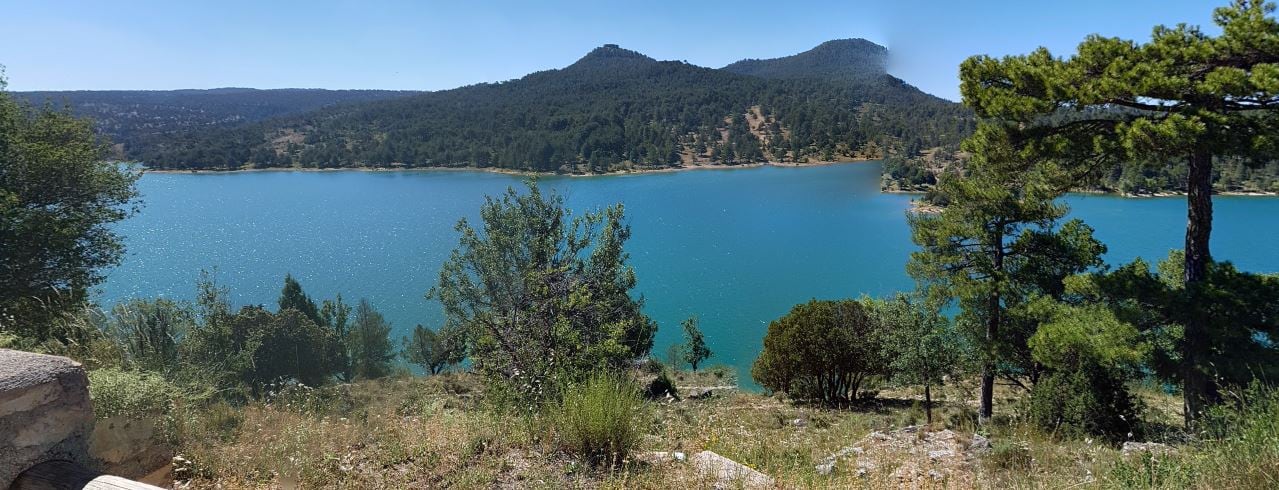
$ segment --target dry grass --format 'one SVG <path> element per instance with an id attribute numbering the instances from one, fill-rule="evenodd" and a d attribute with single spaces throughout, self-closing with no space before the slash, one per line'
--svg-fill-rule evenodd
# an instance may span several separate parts
<path id="1" fill-rule="evenodd" d="M 647 464 L 633 459 L 616 468 L 594 468 L 560 451 L 554 424 L 544 417 L 508 415 L 485 405 L 480 381 L 468 375 L 453 374 L 429 378 L 385 380 L 279 395 L 269 402 L 243 408 L 213 407 L 185 420 L 182 456 L 192 461 L 194 473 L 190 488 L 707 488 L 714 484 L 685 462 Z M 640 451 L 678 451 L 689 455 L 708 449 L 775 477 L 782 488 L 1119 488 L 1141 480 L 1146 463 L 1125 459 L 1116 448 L 1088 440 L 1066 440 L 1012 423 L 984 428 L 994 447 L 978 457 L 966 454 L 956 460 L 939 464 L 917 449 L 888 444 L 878 448 L 867 434 L 922 423 L 923 415 L 914 390 L 882 391 L 880 400 L 848 409 L 807 406 L 757 394 L 732 392 L 706 399 L 651 404 L 640 423 Z M 948 428 L 967 442 L 974 428 L 964 386 L 936 390 L 940 400 L 933 429 Z M 865 455 L 842 461 L 832 475 L 820 475 L 814 466 L 833 453 L 855 444 L 867 445 Z M 1161 412 L 1174 399 L 1152 391 L 1141 395 Z M 898 478 L 901 473 L 927 474 L 936 468 L 941 476 L 906 482 Z M 859 476 L 855 464 L 874 455 L 874 468 Z M 701 385 L 712 381 L 714 374 L 684 377 Z M 1154 480 L 1146 487 L 1166 487 L 1179 479 Z M 1016 404 L 1014 391 L 1000 396 L 1007 403 Z M 1212 487 L 1212 481 L 1189 480 Z"/>

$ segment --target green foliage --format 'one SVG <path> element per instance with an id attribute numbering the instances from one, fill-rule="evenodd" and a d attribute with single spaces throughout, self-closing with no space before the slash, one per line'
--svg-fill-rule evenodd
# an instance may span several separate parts
<path id="1" fill-rule="evenodd" d="M 1279 22 L 1273 17 L 1274 3 L 1261 0 L 1234 0 L 1230 5 L 1214 10 L 1213 20 L 1221 32 L 1214 37 L 1186 24 L 1156 27 L 1148 43 L 1090 35 L 1069 58 L 1054 56 L 1044 47 L 1027 55 L 998 58 L 974 56 L 961 65 L 961 91 L 965 102 L 981 119 L 975 134 L 964 142 L 964 148 L 1012 175 L 1029 170 L 1054 174 L 1059 188 L 1078 187 L 1114 170 L 1121 162 L 1153 162 L 1186 161 L 1187 219 L 1184 265 L 1188 296 L 1199 311 L 1220 299 L 1205 285 L 1211 269 L 1212 187 L 1215 161 L 1226 158 L 1255 167 L 1279 158 L 1279 51 L 1274 40 L 1279 34 Z M 1181 364 L 1186 421 L 1193 422 L 1205 405 L 1217 399 L 1217 381 L 1203 371 L 1204 358 L 1214 356 L 1211 317 L 1191 314 L 1182 325 Z"/>
<path id="2" fill-rule="evenodd" d="M 853 300 L 824 301 L 812 300 L 807 303 L 796 305 L 787 315 L 770 323 L 764 342 L 763 350 L 752 366 L 752 377 L 767 390 L 786 393 L 795 398 L 816 400 L 828 403 L 845 402 L 856 399 L 861 383 L 870 376 L 887 373 L 881 344 L 885 328 L 872 314 L 871 308 L 861 302 Z"/>
<path id="3" fill-rule="evenodd" d="M 167 414 L 171 411 L 173 401 L 184 398 L 183 391 L 160 375 L 144 371 L 123 370 L 112 368 L 93 370 L 89 372 L 89 387 L 95 415 L 100 418 L 106 418 L 118 415 L 140 420 Z"/>
<path id="4" fill-rule="evenodd" d="M 232 127 L 276 117 L 303 113 L 338 104 L 364 102 L 408 96 L 418 93 L 409 91 L 366 90 L 283 89 L 220 88 L 208 90 L 132 90 L 52 91 L 18 92 L 13 95 L 36 104 L 48 103 L 68 107 L 78 116 L 94 119 L 98 132 L 122 147 L 122 152 L 112 156 L 137 161 L 142 154 L 174 139 L 173 135 Z M 203 150 L 205 154 L 223 150 L 223 148 L 208 148 Z"/>
<path id="5" fill-rule="evenodd" d="M 320 309 L 321 324 L 330 329 L 339 341 L 336 346 L 336 351 L 333 356 L 337 366 L 337 376 L 341 381 L 350 382 L 355 378 L 351 361 L 350 344 L 350 326 L 349 319 L 353 308 L 343 301 L 342 297 L 339 293 L 334 300 L 324 300 Z"/>
<path id="6" fill-rule="evenodd" d="M 735 164 L 771 160 L 802 161 L 903 152 L 955 143 L 973 128 L 972 114 L 957 104 L 924 93 L 883 72 L 884 48 L 864 42 L 834 42 L 795 59 L 757 60 L 716 70 L 674 61 L 660 61 L 614 46 L 599 47 L 569 67 L 530 74 L 520 79 L 356 104 L 341 104 L 311 112 L 207 131 L 182 131 L 149 142 L 132 156 L 153 166 L 172 168 L 309 167 L 375 166 L 434 167 L 476 166 L 551 172 L 600 172 L 630 167 L 673 167 L 690 157 L 701 163 Z M 299 135 L 302 140 L 282 146 L 272 143 L 282 135 Z M 747 112 L 762 117 L 753 126 L 746 121 Z M 868 62 L 850 65 L 845 62 L 865 58 Z M 751 65 L 773 65 L 757 71 Z"/>
<path id="7" fill-rule="evenodd" d="M 125 166 L 106 161 L 106 145 L 94 135 L 92 122 L 48 107 L 36 109 L 13 100 L 0 76 L 0 330 L 33 345 L 47 342 L 70 343 L 85 340 L 71 337 L 76 333 L 59 330 L 59 318 L 82 307 L 89 289 L 102 281 L 105 269 L 118 263 L 123 253 L 123 244 L 111 225 L 136 212 L 136 180 L 140 174 Z"/>
<path id="8" fill-rule="evenodd" d="M 195 322 L 194 313 L 189 305 L 165 299 L 145 300 L 139 299 L 116 305 L 107 316 L 105 328 L 108 334 L 122 347 L 129 367 L 163 373 L 170 373 L 179 367 L 179 344 Z"/>
<path id="9" fill-rule="evenodd" d="M 421 325 L 416 325 L 411 337 L 403 338 L 403 355 L 408 362 L 419 365 L 430 374 L 439 374 L 450 366 L 458 364 L 465 358 L 465 340 L 461 332 L 454 328 L 446 327 L 437 332 Z"/>
<path id="10" fill-rule="evenodd" d="M 320 311 L 313 300 L 304 292 L 300 283 L 289 274 L 286 275 L 280 297 L 278 300 L 278 305 L 279 311 L 290 309 L 296 310 L 306 316 L 317 324 L 324 324 Z"/>
<path id="11" fill-rule="evenodd" d="M 1272 463 L 1279 460 L 1279 391 L 1254 382 L 1249 387 L 1227 394 L 1227 403 L 1208 408 L 1201 422 L 1200 440 L 1193 444 L 1177 447 L 1174 453 L 1147 452 L 1116 461 L 1102 481 L 1119 488 L 1271 488 L 1279 479 L 1279 467 Z"/>
<path id="12" fill-rule="evenodd" d="M 1030 54 L 997 59 L 985 56 L 973 56 L 961 65 L 961 91 L 965 101 L 982 119 L 975 137 L 968 146 L 975 151 L 1011 140 L 1015 146 L 1016 163 L 1049 162 L 1093 166 L 1079 169 L 1082 173 L 1097 172 L 1097 164 L 1113 164 L 1121 161 L 1158 162 L 1187 157 L 1194 151 L 1206 150 L 1213 154 L 1245 157 L 1274 156 L 1277 142 L 1274 112 L 1279 91 L 1274 65 L 1279 56 L 1270 39 L 1279 34 L 1279 25 L 1271 15 L 1274 5 L 1266 1 L 1238 0 L 1214 12 L 1214 21 L 1222 30 L 1215 38 L 1188 24 L 1155 27 L 1151 40 L 1146 44 L 1094 35 L 1084 40 L 1070 57 L 1057 57 L 1043 47 Z"/>
<path id="13" fill-rule="evenodd" d="M 350 359 L 355 376 L 361 378 L 377 378 L 387 376 L 391 371 L 391 364 L 396 355 L 389 337 L 391 326 L 384 318 L 380 312 L 376 311 L 366 299 L 362 299 L 356 307 L 354 320 L 348 338 Z"/>
<path id="14" fill-rule="evenodd" d="M 923 385 L 925 389 L 925 409 L 928 422 L 932 422 L 931 386 L 942 384 L 947 377 L 962 373 L 967 360 L 971 357 L 966 340 L 936 308 L 922 302 L 914 301 L 902 293 L 893 299 L 871 302 L 876 319 L 882 324 L 884 357 L 888 364 L 888 372 L 892 380 L 898 383 Z"/>
<path id="15" fill-rule="evenodd" d="M 1138 399 L 1130 393 L 1125 384 L 1130 379 L 1122 373 L 1095 365 L 1086 365 L 1078 369 L 1053 371 L 1045 375 L 1031 390 L 1026 409 L 1026 416 L 1031 422 L 1044 429 L 1068 436 L 1098 435 L 1113 441 L 1121 441 L 1140 433 L 1139 416 L 1141 407 Z"/>
<path id="16" fill-rule="evenodd" d="M 192 397 L 184 390 L 158 374 L 142 371 L 121 370 L 114 367 L 89 371 L 89 390 L 95 418 L 102 420 L 114 417 L 122 417 L 133 420 L 153 421 L 162 441 L 177 442 L 179 435 L 178 408 Z"/>
<path id="17" fill-rule="evenodd" d="M 596 373 L 583 381 L 569 385 L 553 415 L 560 441 L 566 451 L 593 464 L 602 464 L 612 466 L 621 464 L 637 446 L 641 435 L 639 421 L 643 408 L 643 401 L 639 393 L 630 380 L 615 374 L 605 373 Z"/>
<path id="18" fill-rule="evenodd" d="M 1242 272 L 1226 261 L 1209 264 L 1206 279 L 1195 295 L 1186 289 L 1183 252 L 1175 250 L 1153 268 L 1140 259 L 1108 273 L 1082 277 L 1072 285 L 1071 293 L 1077 302 L 1094 302 L 1106 305 L 1121 319 L 1135 326 L 1151 349 L 1149 367 L 1154 374 L 1169 382 L 1182 382 L 1185 367 L 1182 354 L 1185 347 L 1184 324 L 1197 319 L 1206 335 L 1205 349 L 1196 358 L 1193 369 L 1225 386 L 1244 386 L 1255 380 L 1274 380 L 1279 373 L 1279 347 L 1271 340 L 1279 337 L 1279 277 Z"/>
<path id="19" fill-rule="evenodd" d="M 1060 193 L 1047 173 L 1025 172 L 1011 175 L 985 163 L 991 156 L 977 153 L 967 175 L 944 179 L 938 189 L 948 203 L 940 213 L 916 213 L 908 216 L 913 241 L 922 249 L 912 254 L 906 270 L 924 287 L 931 300 L 946 303 L 957 300 L 962 312 L 958 322 L 977 349 L 979 360 L 983 362 L 982 415 L 989 418 L 993 410 L 992 394 L 994 377 L 999 374 L 1018 382 L 1025 376 L 1033 382 L 1038 376 L 1038 365 L 1031 357 L 1027 343 L 1039 324 L 1019 310 L 1033 296 L 1061 297 L 1066 277 L 1101 266 L 1105 247 L 1092 236 L 1092 229 L 1076 219 L 1059 225 L 1068 208 L 1053 201 Z"/>
<path id="20" fill-rule="evenodd" d="M 468 353 L 475 369 L 520 400 L 535 406 L 562 385 L 598 368 L 619 369 L 650 351 L 656 326 L 641 310 L 644 301 L 629 296 L 637 281 L 622 245 L 631 236 L 620 205 L 571 219 L 559 195 L 544 196 L 533 182 L 525 195 L 510 189 L 500 198 L 489 197 L 481 210 L 483 234 L 463 220 L 457 225 L 461 241 L 440 271 L 439 284 L 427 294 L 443 304 L 447 328 L 460 328 L 469 340 Z"/>
<path id="21" fill-rule="evenodd" d="M 687 319 L 681 323 L 684 335 L 684 342 L 682 346 L 682 360 L 691 365 L 693 371 L 696 371 L 699 364 L 713 355 L 710 349 L 706 345 L 704 336 L 698 327 L 698 320 L 696 315 Z"/>
<path id="22" fill-rule="evenodd" d="M 1146 356 L 1146 349 L 1135 327 L 1119 320 L 1105 305 L 1092 304 L 1081 306 L 1065 305 L 1041 296 L 1027 308 L 1034 311 L 1042 323 L 1029 342 L 1035 361 L 1041 363 L 1049 373 L 1032 388 L 1027 410 L 1028 419 L 1049 431 L 1074 435 L 1093 434 L 1117 441 L 1132 437 L 1138 431 L 1139 402 L 1125 384 L 1141 375 L 1140 368 Z"/>
<path id="23" fill-rule="evenodd" d="M 185 361 L 181 376 L 186 382 L 215 390 L 229 397 L 238 392 L 259 396 L 268 384 L 284 380 L 293 380 L 311 386 L 323 385 L 342 369 L 339 346 L 341 341 L 330 328 L 317 324 L 304 314 L 292 308 L 273 313 L 259 306 L 247 306 L 232 314 L 227 298 L 227 290 L 218 286 L 207 272 L 198 283 L 197 306 L 199 321 L 195 324 L 179 347 L 180 355 Z"/>

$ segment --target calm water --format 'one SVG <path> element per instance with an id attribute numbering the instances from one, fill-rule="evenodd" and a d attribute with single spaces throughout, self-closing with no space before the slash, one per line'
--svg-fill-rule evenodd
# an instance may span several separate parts
<path id="1" fill-rule="evenodd" d="M 573 210 L 591 209 L 621 201 L 634 231 L 628 246 L 649 314 L 661 325 L 654 350 L 659 355 L 680 336 L 678 322 L 697 314 L 715 356 L 712 362 L 736 366 L 745 382 L 769 321 L 806 299 L 881 295 L 913 287 L 903 268 L 912 247 L 904 215 L 911 197 L 878 193 L 879 165 L 860 164 L 823 167 L 708 170 L 627 176 L 543 179 L 543 185 L 560 190 Z M 129 246 L 124 264 L 112 271 L 98 295 L 105 305 L 130 297 L 194 298 L 194 282 L 201 268 L 218 267 L 220 281 L 231 288 L 234 303 L 274 305 L 285 273 L 293 273 L 316 300 L 341 294 L 353 302 L 365 296 L 393 322 L 397 339 L 418 323 L 435 327 L 443 321 L 438 305 L 423 298 L 457 239 L 452 226 L 463 216 L 475 222 L 484 196 L 521 183 L 518 177 L 478 172 L 350 172 L 273 172 L 222 174 L 147 174 L 139 183 L 146 206 L 140 214 L 118 226 Z M 1107 260 L 1114 265 L 1139 256 L 1157 260 L 1181 243 L 1185 220 L 1184 201 L 1178 198 L 1129 199 L 1101 196 L 1071 196 L 1073 214 L 1086 220 L 1110 248 Z M 1215 200 L 1214 255 L 1252 271 L 1279 272 L 1279 198 L 1222 197 Z"/>

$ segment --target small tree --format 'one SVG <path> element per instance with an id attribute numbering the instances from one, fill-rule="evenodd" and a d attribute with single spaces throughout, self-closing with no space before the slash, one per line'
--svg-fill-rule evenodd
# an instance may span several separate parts
<path id="1" fill-rule="evenodd" d="M 334 347 L 333 357 L 336 364 L 336 375 L 343 382 L 353 381 L 354 375 L 350 350 L 351 341 L 350 336 L 350 316 L 352 312 L 352 307 L 344 302 L 342 297 L 339 293 L 334 300 L 324 300 L 320 310 L 321 325 L 331 330 L 337 341 Z"/>
<path id="2" fill-rule="evenodd" d="M 367 299 L 361 299 L 355 310 L 354 322 L 348 339 L 354 376 L 361 378 L 379 378 L 389 374 L 395 355 L 390 337 L 391 326 L 380 313 L 373 308 Z"/>
<path id="3" fill-rule="evenodd" d="M 938 309 L 924 303 L 913 301 L 906 295 L 900 294 L 895 298 L 875 303 L 876 316 L 883 325 L 885 356 L 889 363 L 889 371 L 893 380 L 902 383 L 924 385 L 925 408 L 927 423 L 932 424 L 932 385 L 941 385 L 945 377 L 959 373 L 962 369 L 968 356 L 964 337 L 952 328 L 949 321 L 939 313 Z"/>
<path id="4" fill-rule="evenodd" d="M 881 346 L 882 327 L 864 304 L 856 300 L 812 301 L 794 307 L 787 315 L 770 323 L 764 342 L 764 348 L 752 367 L 752 377 L 765 388 L 799 398 L 819 400 L 828 403 L 839 403 L 856 399 L 860 385 L 867 377 L 885 372 L 885 363 Z"/>
<path id="5" fill-rule="evenodd" d="M 446 327 L 437 332 L 419 324 L 415 328 L 411 337 L 405 337 L 402 341 L 404 345 L 403 354 L 407 361 L 420 366 L 432 375 L 441 373 L 450 366 L 460 363 L 464 359 L 465 346 L 461 333 L 455 329 Z"/>
<path id="6" fill-rule="evenodd" d="M 692 316 L 681 323 L 684 334 L 684 342 L 681 354 L 683 361 L 691 365 L 692 370 L 696 371 L 699 363 L 709 358 L 712 354 L 711 350 L 707 347 L 703 334 L 698 327 L 698 320 L 696 316 Z"/>
<path id="7" fill-rule="evenodd" d="M 323 324 L 320 312 L 312 298 L 305 293 L 300 283 L 294 278 L 290 274 L 286 274 L 278 303 L 279 311 L 289 309 L 293 309 L 303 314 L 317 324 Z"/>
<path id="8" fill-rule="evenodd" d="M 534 406 L 554 394 L 561 387 L 599 368 L 620 369 L 651 351 L 656 324 L 642 312 L 643 300 L 630 297 L 637 280 L 623 247 L 630 234 L 621 205 L 571 219 L 559 195 L 544 196 L 533 182 L 522 196 L 512 188 L 499 198 L 488 197 L 481 209 L 483 232 L 471 227 L 465 219 L 457 224 L 461 242 L 441 269 L 438 285 L 426 295 L 441 302 L 446 316 L 446 326 L 463 330 L 468 340 L 468 353 L 476 370 L 510 394 Z"/>

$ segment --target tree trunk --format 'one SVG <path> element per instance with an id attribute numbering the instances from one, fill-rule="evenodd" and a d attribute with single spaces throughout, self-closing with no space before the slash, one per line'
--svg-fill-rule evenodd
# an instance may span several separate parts
<path id="1" fill-rule="evenodd" d="M 924 391 L 925 400 L 926 420 L 927 424 L 931 426 L 933 422 L 932 411 L 932 404 L 931 397 L 930 384 L 926 378 L 925 381 L 925 393 Z"/>
<path id="2" fill-rule="evenodd" d="M 993 392 L 995 376 L 995 367 L 992 350 L 999 328 L 1001 320 L 1000 285 L 1003 267 L 1004 251 L 1003 247 L 1004 227 L 1000 225 L 993 236 L 995 245 L 994 249 L 993 264 L 996 274 L 993 285 L 993 289 L 988 299 L 987 323 L 985 332 L 986 356 L 982 368 L 979 419 L 979 423 L 987 423 L 993 414 Z"/>
<path id="3" fill-rule="evenodd" d="M 1212 223 L 1212 153 L 1204 150 L 1197 150 L 1190 156 L 1187 192 L 1188 218 L 1185 239 L 1184 260 L 1184 271 L 1185 287 L 1189 301 L 1189 310 L 1184 327 L 1184 336 L 1182 350 L 1184 416 L 1187 427 L 1194 423 L 1212 397 L 1213 389 L 1209 377 L 1199 366 L 1203 361 L 1199 358 L 1208 348 L 1203 316 L 1198 313 L 1201 305 L 1199 298 L 1211 259 L 1209 246 Z"/>

